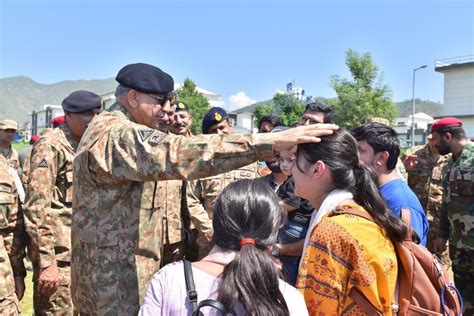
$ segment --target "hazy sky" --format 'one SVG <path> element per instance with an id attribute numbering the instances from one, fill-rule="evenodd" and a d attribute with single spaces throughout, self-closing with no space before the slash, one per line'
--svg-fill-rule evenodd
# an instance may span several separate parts
<path id="1" fill-rule="evenodd" d="M 345 62 L 345 50 L 349 48 L 362 52 L 369 52 L 384 75 L 384 79 L 392 88 L 394 101 L 411 99 L 413 69 L 424 64 L 428 64 L 428 69 L 417 71 L 416 97 L 437 101 L 443 101 L 443 75 L 434 71 L 435 60 L 474 54 L 474 1 L 294 1 L 196 1 L 116 1 L 108 0 L 82 1 L 76 0 L 44 1 L 0 0 L 0 78 L 24 75 L 42 83 L 52 83 L 63 80 L 112 78 L 123 65 L 135 62 L 146 62 L 154 64 L 172 75 L 177 83 L 190 76 L 199 86 L 220 94 L 226 105 L 233 108 L 268 99 L 278 90 L 284 90 L 288 82 L 293 81 L 313 96 L 334 97 L 335 93 L 329 85 L 331 75 L 349 76 Z"/>

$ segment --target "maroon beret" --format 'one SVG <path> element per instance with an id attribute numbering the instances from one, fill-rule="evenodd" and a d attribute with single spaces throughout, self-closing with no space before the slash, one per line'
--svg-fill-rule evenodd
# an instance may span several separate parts
<path id="1" fill-rule="evenodd" d="M 52 119 L 51 122 L 52 123 L 54 128 L 58 127 L 59 125 L 63 123 L 65 119 L 64 114 L 63 116 L 59 116 Z"/>
<path id="2" fill-rule="evenodd" d="M 453 117 L 446 117 L 437 121 L 433 124 L 431 128 L 431 132 L 435 132 L 439 130 L 447 127 L 456 126 L 462 126 L 463 124 L 463 122 L 457 118 Z"/>

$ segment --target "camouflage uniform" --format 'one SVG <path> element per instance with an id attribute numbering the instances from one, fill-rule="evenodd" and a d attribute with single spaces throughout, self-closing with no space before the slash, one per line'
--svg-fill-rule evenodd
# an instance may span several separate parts
<path id="1" fill-rule="evenodd" d="M 426 213 L 430 226 L 428 234 L 427 248 L 433 253 L 433 242 L 438 236 L 438 230 L 442 203 L 443 187 L 443 171 L 451 155 L 441 156 L 436 159 L 431 152 L 429 144 L 425 144 L 427 145 L 414 147 L 407 151 L 406 155 L 417 155 L 417 163 L 416 168 L 408 171 L 408 184 L 417 196 L 422 206 Z M 447 250 L 440 255 L 448 270 L 451 265 L 451 261 L 449 257 L 449 251 Z"/>
<path id="2" fill-rule="evenodd" d="M 440 226 L 439 236 L 445 239 L 449 237 L 450 249 L 450 254 L 455 283 L 460 291 L 464 301 L 465 309 L 465 315 L 474 315 L 474 217 L 474 144 L 468 141 L 458 159 L 450 158 L 447 164 L 444 183 L 443 204 L 441 211 Z"/>
<path id="3" fill-rule="evenodd" d="M 159 202 L 164 196 L 157 186 L 147 185 L 153 181 L 205 177 L 216 171 L 228 171 L 245 165 L 260 158 L 272 158 L 271 136 L 267 135 L 196 136 L 188 139 L 181 136 L 168 135 L 133 122 L 132 117 L 122 105 L 115 103 L 108 111 L 101 114 L 92 121 L 81 140 L 74 162 L 74 189 L 72 229 L 72 290 L 75 312 L 82 314 L 136 314 L 139 309 L 139 282 L 137 278 L 137 267 L 152 267 L 149 272 L 150 279 L 159 266 L 161 244 L 156 244 L 163 231 L 150 229 L 145 233 L 139 231 L 139 221 L 146 219 L 150 227 L 161 227 L 155 222 L 162 219 L 164 211 Z M 144 189 L 148 191 L 152 198 L 142 199 Z M 149 279 L 140 282 L 147 284 Z"/>
<path id="4" fill-rule="evenodd" d="M 6 158 L 9 163 L 10 166 L 16 170 L 19 170 L 20 166 L 19 157 L 18 153 L 15 149 L 10 146 L 9 148 L 0 147 L 0 155 L 2 155 Z"/>
<path id="5" fill-rule="evenodd" d="M 12 175 L 14 171 L 10 169 L 9 162 L 2 156 L 0 156 L 0 311 L 1 315 L 18 315 L 20 311 L 19 304 L 15 291 L 15 286 L 14 277 L 26 277 L 26 271 L 23 262 L 25 255 L 26 237 L 24 227 L 23 215 L 19 206 L 17 191 Z"/>
<path id="6" fill-rule="evenodd" d="M 190 198 L 193 199 L 192 193 L 195 195 L 194 200 L 197 198 L 212 220 L 213 208 L 217 197 L 226 186 L 235 181 L 241 179 L 252 179 L 259 177 L 258 170 L 258 163 L 254 163 L 232 171 L 201 179 L 198 180 L 193 183 L 193 190 L 190 194 Z M 193 207 L 198 207 L 200 206 L 194 202 L 192 208 L 190 204 L 190 210 L 191 212 Z"/>
<path id="7" fill-rule="evenodd" d="M 49 131 L 40 138 L 34 146 L 31 153 L 30 162 L 31 168 L 26 186 L 27 193 L 24 206 L 27 231 L 30 237 L 34 274 L 33 278 L 34 286 L 34 307 L 36 315 L 73 314 L 72 301 L 70 291 L 70 261 L 71 241 L 70 243 L 73 188 L 72 184 L 73 176 L 73 159 L 78 143 L 74 138 L 67 124 L 63 123 L 59 127 Z M 60 280 L 60 284 L 56 292 L 49 297 L 42 296 L 37 290 L 39 271 L 54 264 L 58 267 Z"/>

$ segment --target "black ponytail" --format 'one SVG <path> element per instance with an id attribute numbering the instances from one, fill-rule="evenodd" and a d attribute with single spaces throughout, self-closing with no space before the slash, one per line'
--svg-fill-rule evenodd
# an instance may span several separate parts
<path id="1" fill-rule="evenodd" d="M 347 190 L 353 193 L 355 201 L 371 214 L 377 224 L 384 229 L 389 239 L 393 242 L 402 241 L 406 231 L 406 227 L 388 208 L 379 191 L 376 173 L 370 167 L 360 165 L 358 156 L 356 140 L 350 133 L 342 129 L 334 131 L 332 135 L 322 137 L 321 143 L 311 143 L 298 145 L 297 155 L 303 156 L 309 163 L 313 164 L 318 161 L 322 161 L 330 168 L 335 188 Z M 298 164 L 298 168 L 304 173 L 302 169 Z"/>
<path id="2" fill-rule="evenodd" d="M 246 315 L 289 315 L 288 307 L 279 288 L 279 274 L 268 250 L 276 241 L 278 230 L 284 221 L 285 214 L 278 204 L 276 196 L 268 186 L 262 186 L 260 182 L 249 180 L 239 180 L 226 187 L 216 201 L 213 218 L 214 236 L 214 243 L 222 249 L 237 251 L 235 259 L 225 266 L 222 276 L 223 281 L 219 291 L 218 300 L 223 303 L 228 310 L 234 310 L 235 303 L 239 302 L 244 306 Z M 241 247 L 240 243 L 243 238 L 252 238 L 255 244 L 246 244 Z"/>

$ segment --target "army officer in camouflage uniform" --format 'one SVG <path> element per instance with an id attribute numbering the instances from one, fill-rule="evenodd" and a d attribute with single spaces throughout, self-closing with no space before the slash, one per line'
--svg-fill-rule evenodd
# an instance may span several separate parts
<path id="1" fill-rule="evenodd" d="M 474 197 L 474 144 L 468 140 L 462 125 L 462 121 L 456 118 L 446 117 L 434 123 L 431 130 L 439 153 L 443 155 L 451 153 L 452 157 L 448 161 L 445 173 L 443 199 L 438 237 L 434 244 L 434 250 L 437 252 L 445 250 L 446 241 L 449 240 L 449 250 L 456 287 L 460 290 L 464 303 L 464 315 L 474 315 Z"/>
<path id="2" fill-rule="evenodd" d="M 157 188 L 152 193 L 154 198 L 142 200 L 143 183 L 149 181 L 196 178 L 241 167 L 259 159 L 272 157 L 272 147 L 278 150 L 289 148 L 299 143 L 319 140 L 316 136 L 332 133 L 333 125 L 302 127 L 274 135 L 230 135 L 200 136 L 187 138 L 163 133 L 155 129 L 158 120 L 170 107 L 168 94 L 173 90 L 174 81 L 170 75 L 151 65 L 141 63 L 128 65 L 121 69 L 116 78 L 120 85 L 116 90 L 117 102 L 91 122 L 79 145 L 74 162 L 74 186 L 72 233 L 72 292 L 75 311 L 80 314 L 115 315 L 135 315 L 139 309 L 139 286 L 137 278 L 136 260 L 160 261 L 160 254 L 156 252 L 156 245 L 146 243 L 157 240 L 153 237 L 140 239 L 139 224 L 141 214 L 147 211 L 150 217 L 164 211 L 154 202 L 163 198 L 163 193 Z M 161 231 L 152 232 L 160 237 Z"/>
<path id="3" fill-rule="evenodd" d="M 20 311 L 19 301 L 23 296 L 25 289 L 24 279 L 26 275 L 26 271 L 23 262 L 25 255 L 26 238 L 23 217 L 19 207 L 19 199 L 15 182 L 12 175 L 17 172 L 10 165 L 8 160 L 4 156 L 0 155 L 0 315 L 18 315 Z"/>
<path id="4" fill-rule="evenodd" d="M 417 196 L 427 216 L 430 228 L 428 234 L 427 247 L 431 252 L 435 252 L 433 248 L 433 242 L 438 236 L 438 232 L 442 202 L 443 190 L 443 171 L 451 155 L 440 155 L 435 144 L 431 133 L 428 137 L 428 145 L 412 147 L 404 154 L 403 162 L 408 173 L 408 184 L 413 191 Z M 436 253 L 441 259 L 448 269 L 451 265 L 448 249 L 441 253 Z"/>
<path id="5" fill-rule="evenodd" d="M 73 159 L 79 142 L 87 126 L 100 110 L 101 106 L 101 97 L 89 91 L 75 91 L 63 100 L 62 105 L 65 115 L 65 122 L 58 127 L 48 131 L 37 141 L 32 150 L 30 160 L 30 171 L 26 185 L 25 214 L 27 230 L 31 240 L 32 254 L 34 291 L 33 295 L 35 315 L 72 315 L 73 311 L 70 289 L 70 259 L 71 243 L 70 239 L 71 229 L 73 187 Z"/>

